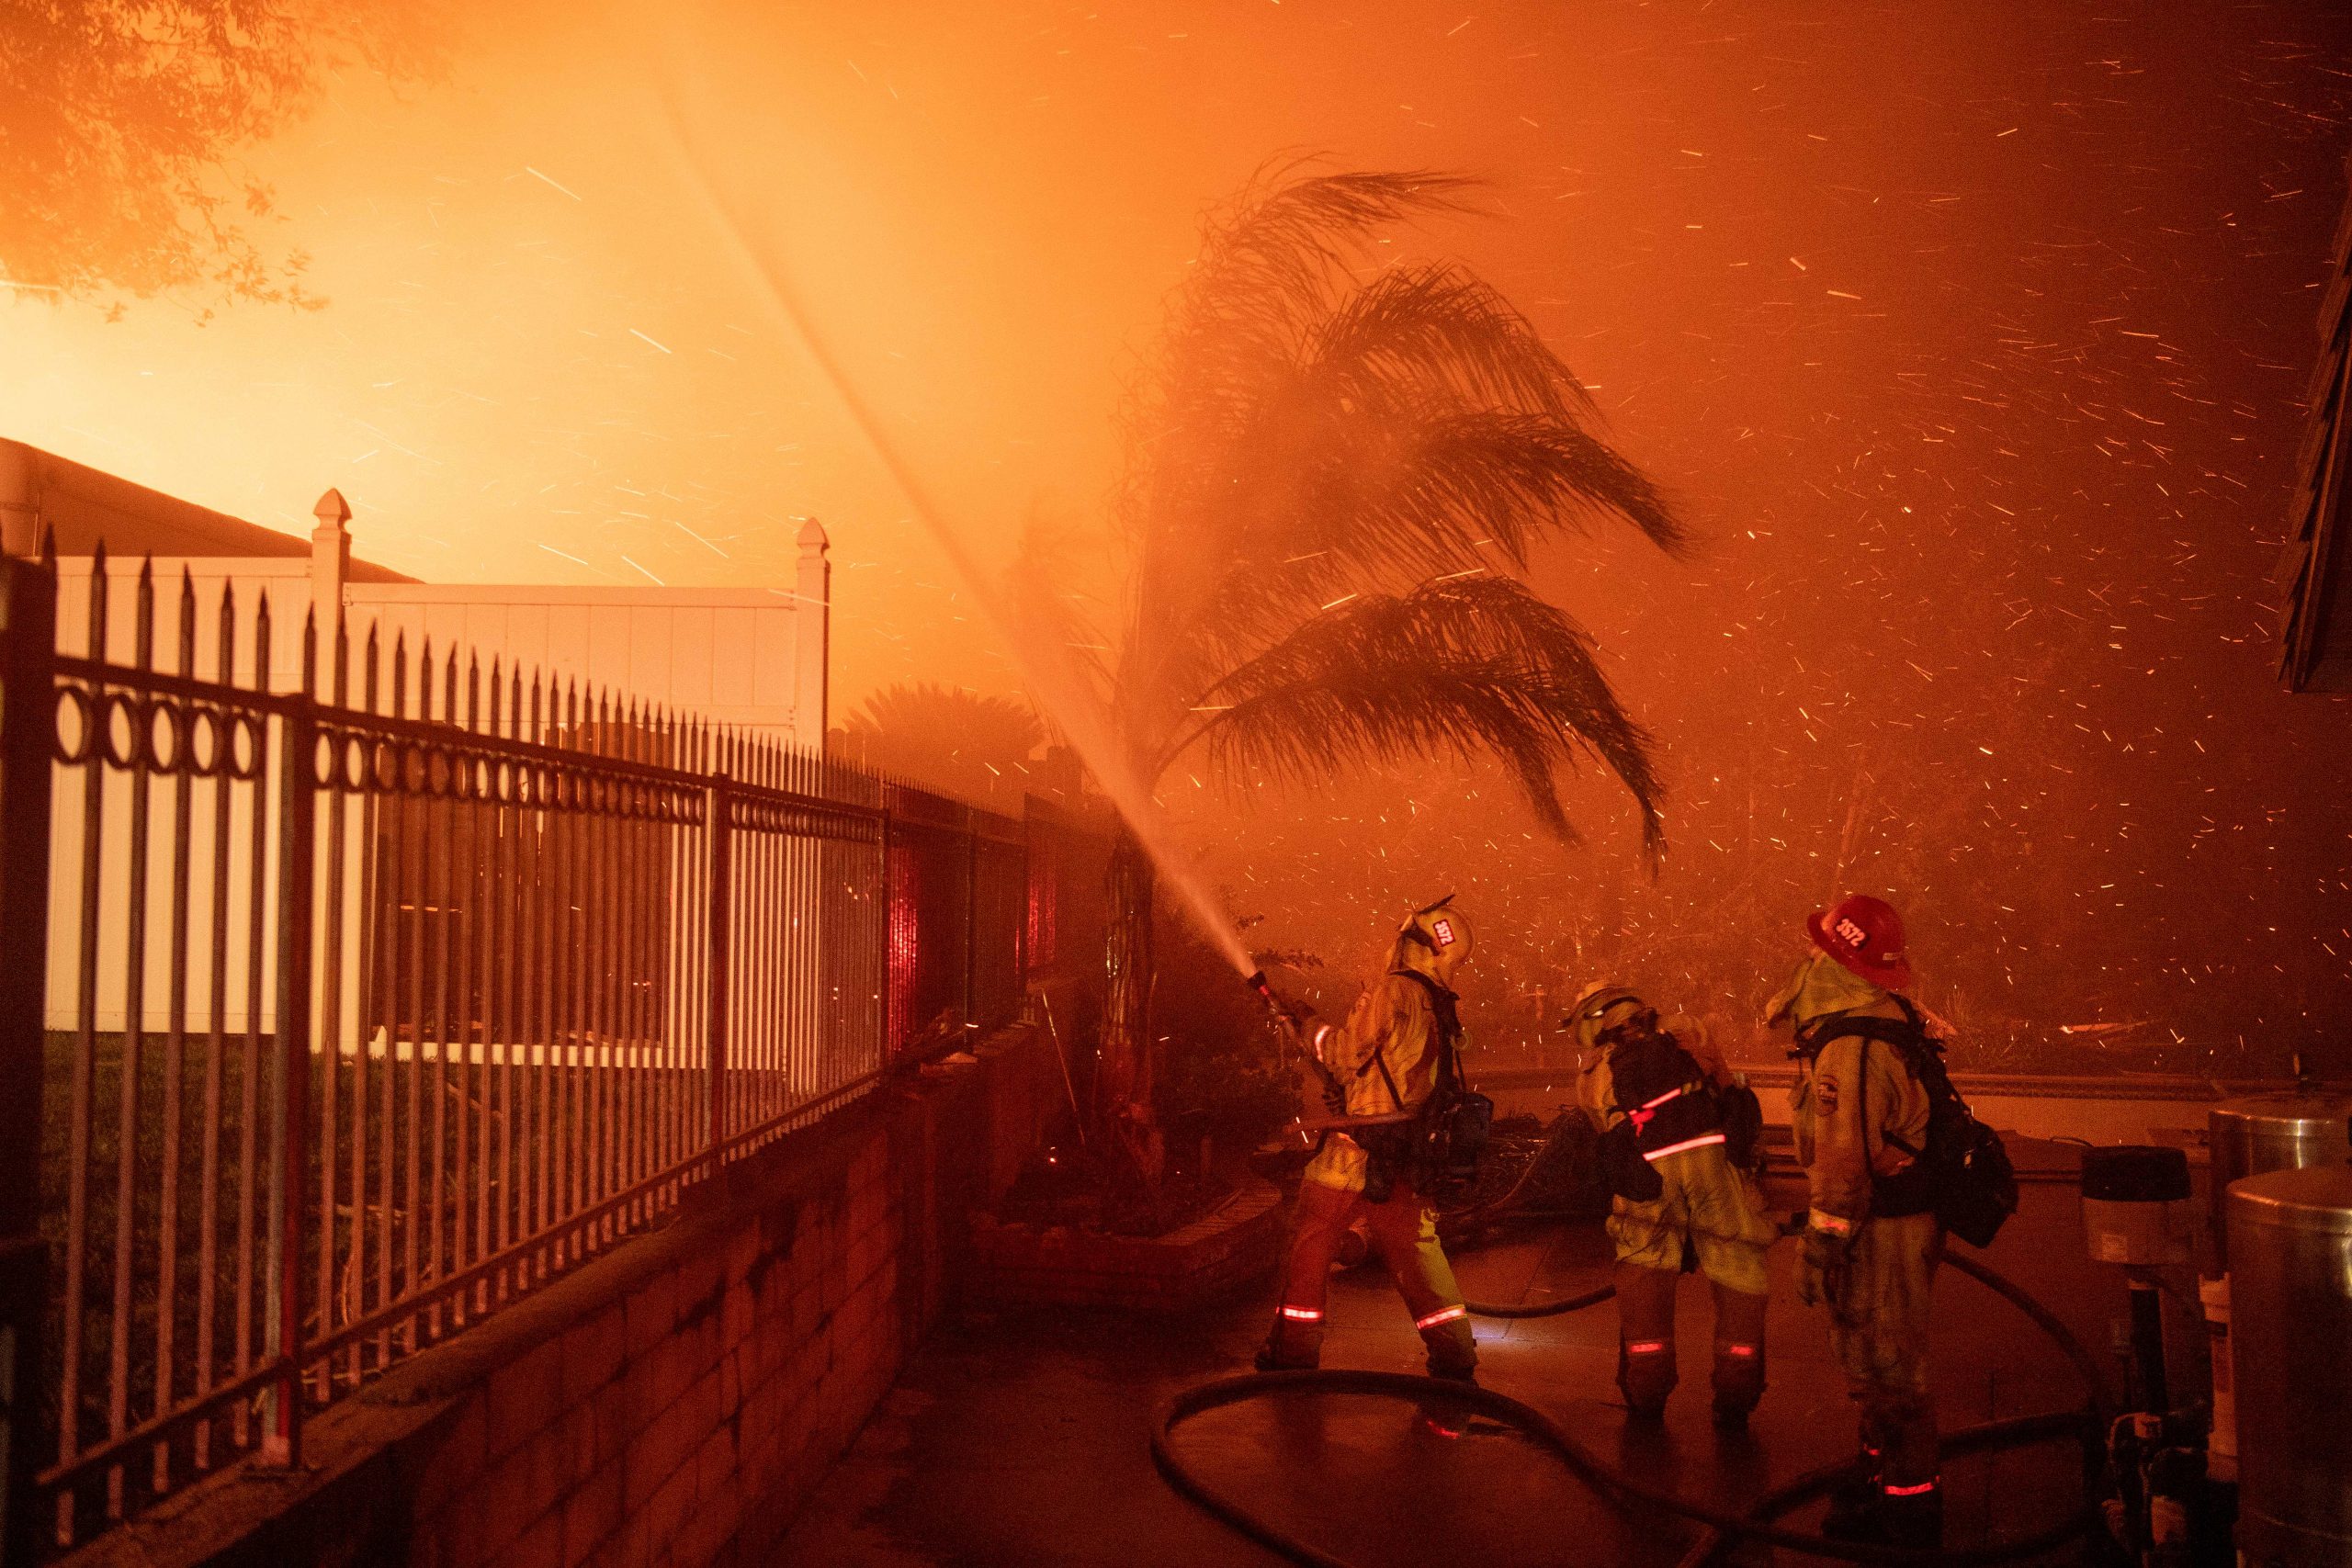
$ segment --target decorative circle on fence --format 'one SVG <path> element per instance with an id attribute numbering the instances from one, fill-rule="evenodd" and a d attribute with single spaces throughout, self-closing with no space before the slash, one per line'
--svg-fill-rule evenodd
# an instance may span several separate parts
<path id="1" fill-rule="evenodd" d="M 106 694 L 100 704 L 99 741 L 107 763 L 127 772 L 138 764 L 142 754 L 143 701 L 130 692 L 116 691 Z"/>
<path id="2" fill-rule="evenodd" d="M 187 754 L 187 714 L 178 705 L 167 700 L 152 700 L 144 704 L 144 722 L 141 725 L 141 758 L 153 771 L 169 774 L 182 770 Z"/>
<path id="3" fill-rule="evenodd" d="M 260 772 L 265 753 L 264 717 L 258 714 L 240 709 L 224 710 L 228 725 L 226 748 L 223 763 L 230 777 L 241 781 L 253 781 Z"/>
<path id="4" fill-rule="evenodd" d="M 345 730 L 336 738 L 339 764 L 333 775 L 334 785 L 346 793 L 357 794 L 367 790 L 370 778 L 370 750 L 364 737 Z"/>
<path id="5" fill-rule="evenodd" d="M 218 707 L 209 703 L 197 702 L 190 705 L 187 738 L 187 771 L 198 777 L 215 778 L 220 773 L 225 752 L 222 716 Z"/>
<path id="6" fill-rule="evenodd" d="M 62 685 L 55 690 L 52 755 L 58 762 L 71 766 L 89 761 L 95 739 L 92 694 L 76 685 Z"/>

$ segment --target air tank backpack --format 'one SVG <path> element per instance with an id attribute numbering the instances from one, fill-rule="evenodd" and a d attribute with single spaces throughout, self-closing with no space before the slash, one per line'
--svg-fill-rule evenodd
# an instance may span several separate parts
<path id="1" fill-rule="evenodd" d="M 1921 1147 L 1888 1134 L 1885 1141 L 1914 1158 L 1910 1167 L 1892 1176 L 1873 1178 L 1872 1212 L 1891 1217 L 1933 1212 L 1947 1231 L 1977 1247 L 1987 1247 L 2019 1205 L 2014 1168 L 1999 1135 L 1974 1117 L 1951 1082 L 1942 1056 L 1943 1043 L 1930 1035 L 1919 1012 L 1905 997 L 1893 997 L 1905 1017 L 1901 1021 L 1837 1014 L 1817 1021 L 1805 1032 L 1804 1043 L 1814 1052 L 1832 1039 L 1850 1035 L 1887 1044 L 1928 1093 L 1930 1111 Z M 1868 1073 L 1861 1073 L 1861 1091 L 1867 1095 Z"/>
<path id="2" fill-rule="evenodd" d="M 1430 1002 L 1441 1055 L 1433 1091 L 1416 1120 L 1403 1125 L 1399 1164 L 1418 1189 L 1427 1194 L 1444 1185 L 1472 1181 L 1490 1136 L 1495 1107 L 1490 1098 L 1468 1088 L 1459 1057 L 1463 1032 L 1455 994 L 1426 975 L 1402 968 L 1396 973 L 1419 984 Z M 1394 1102 L 1402 1103 L 1382 1057 L 1375 1055 Z"/>
<path id="3" fill-rule="evenodd" d="M 1655 1201 L 1663 1195 L 1663 1181 L 1651 1160 L 1723 1129 L 1717 1097 L 1704 1072 L 1672 1033 L 1646 1029 L 1628 1033 L 1610 1048 L 1608 1057 L 1614 1104 L 1624 1117 L 1602 1135 L 1600 1152 L 1604 1176 L 1613 1193 L 1634 1202 Z"/>

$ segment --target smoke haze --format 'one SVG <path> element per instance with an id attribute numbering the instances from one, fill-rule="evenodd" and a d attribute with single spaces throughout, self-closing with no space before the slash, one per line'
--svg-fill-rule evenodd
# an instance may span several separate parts
<path id="1" fill-rule="evenodd" d="M 274 526 L 297 527 L 329 484 L 352 499 L 358 553 L 428 579 L 785 584 L 797 515 L 820 516 L 836 541 L 835 711 L 901 679 L 1014 689 L 1013 663 L 798 340 L 770 310 L 660 132 L 661 84 L 686 96 L 691 156 L 749 197 L 854 377 L 980 560 L 1001 564 L 1034 514 L 1075 527 L 1074 569 L 1115 633 L 1118 558 L 1102 521 L 1120 457 L 1113 411 L 1193 250 L 1200 211 L 1284 152 L 1351 167 L 1461 169 L 1485 177 L 1487 215 L 1396 238 L 1396 254 L 1460 255 L 1519 305 L 1593 390 L 1612 438 L 1669 489 L 1698 544 L 1679 563 L 1607 534 L 1549 550 L 1535 580 L 1594 634 L 1628 703 L 1660 739 L 1671 853 L 1654 882 L 1640 861 L 1631 803 L 1597 775 L 1570 794 L 1584 845 L 1544 840 L 1496 778 L 1420 768 L 1302 796 L 1214 799 L 1176 767 L 1163 792 L 1183 839 L 1274 945 L 1315 948 L 1351 977 L 1407 908 L 1455 889 L 1480 921 L 1472 1016 L 1515 1022 L 1601 973 L 1743 1021 L 1795 957 L 1801 917 L 1849 886 L 1890 896 L 1910 919 L 1926 1000 L 2045 1065 L 2279 1071 L 2291 1050 L 2343 1055 L 2352 1015 L 2352 716 L 2342 701 L 2278 692 L 2273 582 L 2344 174 L 2352 7 L 1272 3 L 948 6 L 840 0 L 827 5 L 493 8 L 455 25 L 444 75 L 399 87 L 347 72 L 315 114 L 243 160 L 278 188 L 282 241 L 311 252 L 320 312 L 133 301 L 123 316 L 29 292 L 0 304 L 0 433 Z M 2133 1024 L 2107 1051 L 2058 1049 L 2059 1025 Z"/>

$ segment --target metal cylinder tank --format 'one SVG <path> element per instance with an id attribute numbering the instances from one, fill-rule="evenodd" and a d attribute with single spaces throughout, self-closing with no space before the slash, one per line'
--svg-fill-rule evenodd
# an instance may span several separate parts
<path id="1" fill-rule="evenodd" d="M 2352 1167 L 2339 1155 L 2335 1164 L 2245 1177 L 2230 1188 L 2227 1201 L 2232 1268 L 2232 1344 L 2240 1474 L 2239 1545 L 2247 1568 L 2352 1568 Z"/>
<path id="2" fill-rule="evenodd" d="M 2352 1097 L 2311 1089 L 2224 1101 L 2210 1108 L 2211 1190 L 2216 1241 L 2227 1268 L 2227 1192 L 2232 1183 L 2244 1177 L 2270 1171 L 2340 1162 L 2344 1158 L 2346 1121 L 2352 1116 Z"/>

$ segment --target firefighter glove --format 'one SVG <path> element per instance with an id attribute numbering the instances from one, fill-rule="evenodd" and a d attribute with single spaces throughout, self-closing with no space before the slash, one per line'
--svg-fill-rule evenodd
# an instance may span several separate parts
<path id="1" fill-rule="evenodd" d="M 1811 1225 L 1803 1233 L 1795 1281 L 1798 1299 L 1807 1306 L 1819 1305 L 1835 1298 L 1840 1291 L 1851 1236 Z"/>

